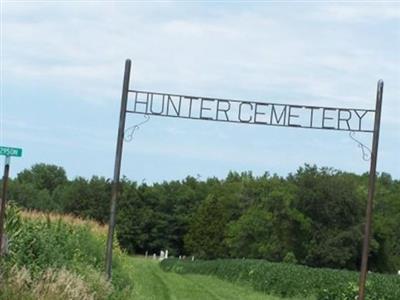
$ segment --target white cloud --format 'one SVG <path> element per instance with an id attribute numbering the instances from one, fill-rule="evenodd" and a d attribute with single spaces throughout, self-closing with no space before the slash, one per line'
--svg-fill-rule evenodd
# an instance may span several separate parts
<path id="1" fill-rule="evenodd" d="M 400 3 L 393 1 L 371 2 L 366 2 L 354 3 L 334 4 L 323 6 L 319 13 L 315 14 L 316 17 L 326 20 L 330 20 L 338 22 L 366 22 L 371 23 L 392 20 L 400 20 Z"/>
<path id="2" fill-rule="evenodd" d="M 143 89 L 219 97 L 261 100 L 304 104 L 374 108 L 376 81 L 382 77 L 385 81 L 383 122 L 387 130 L 396 131 L 400 125 L 400 68 L 400 36 L 399 5 L 327 5 L 296 4 L 296 6 L 259 4 L 249 8 L 230 6 L 218 11 L 205 5 L 201 11 L 195 6 L 180 4 L 153 4 L 89 3 L 59 4 L 37 3 L 29 5 L 8 2 L 4 4 L 3 53 L 3 73 L 7 84 L 5 90 L 12 86 L 22 86 L 33 82 L 44 90 L 48 87 L 55 88 L 79 100 L 83 99 L 106 106 L 114 104 L 120 96 L 124 58 L 130 57 L 133 61 L 132 87 Z M 240 153 L 236 150 L 229 150 L 224 154 L 214 154 L 208 147 L 189 150 L 187 158 L 214 157 L 232 164 Z M 161 131 L 178 137 L 187 135 L 187 128 L 169 127 Z M 261 164 L 264 158 L 255 154 L 249 160 L 255 164 Z M 214 133 L 227 140 L 233 136 L 222 130 Z M 171 147 L 159 150 L 163 153 L 175 153 L 179 147 Z"/>

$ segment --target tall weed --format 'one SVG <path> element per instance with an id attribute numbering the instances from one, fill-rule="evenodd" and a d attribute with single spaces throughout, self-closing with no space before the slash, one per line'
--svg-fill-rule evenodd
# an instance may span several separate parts
<path id="1" fill-rule="evenodd" d="M 124 270 L 121 259 L 123 254 L 116 242 L 114 246 L 113 277 L 112 285 L 106 281 L 103 274 L 106 233 L 105 227 L 93 222 L 67 216 L 34 212 L 21 211 L 17 206 L 11 204 L 7 206 L 6 217 L 6 230 L 9 242 L 9 253 L 1 260 L 0 269 L 0 288 L 3 295 L 9 295 L 5 299 L 91 299 L 120 298 L 132 289 L 131 277 Z M 78 294 L 84 295 L 80 298 Z"/>

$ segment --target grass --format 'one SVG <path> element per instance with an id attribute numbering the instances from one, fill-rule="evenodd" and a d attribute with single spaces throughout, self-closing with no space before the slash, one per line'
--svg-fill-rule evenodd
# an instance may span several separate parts
<path id="1" fill-rule="evenodd" d="M 229 300 L 279 300 L 280 298 L 267 295 L 266 294 L 254 291 L 251 287 L 234 284 L 217 278 L 213 276 L 199 275 L 190 274 L 182 275 L 171 272 L 165 272 L 159 267 L 159 262 L 151 259 L 147 259 L 140 257 L 127 257 L 124 266 L 129 269 L 133 276 L 135 288 L 133 294 L 133 299 L 142 300 L 220 300 L 224 299 Z"/>

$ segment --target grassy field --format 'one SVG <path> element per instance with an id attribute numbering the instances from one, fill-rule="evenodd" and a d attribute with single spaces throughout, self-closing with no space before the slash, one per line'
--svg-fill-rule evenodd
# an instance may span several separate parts
<path id="1" fill-rule="evenodd" d="M 161 269 L 158 262 L 151 259 L 146 259 L 139 257 L 127 257 L 124 265 L 131 272 L 134 282 L 133 299 L 142 300 L 218 300 L 226 299 L 227 300 L 241 300 L 245 299 L 252 300 L 275 300 L 282 299 L 256 292 L 249 287 L 235 285 L 226 281 L 221 280 L 213 276 L 197 275 L 187 274 L 189 275 L 182 275 L 170 272 L 166 272 Z"/>
<path id="2" fill-rule="evenodd" d="M 163 270 L 174 272 L 178 274 L 185 275 L 193 274 L 214 276 L 222 280 L 236 284 L 250 286 L 255 290 L 279 297 L 314 297 L 319 300 L 353 300 L 357 298 L 358 292 L 358 272 L 334 269 L 322 268 L 312 268 L 305 266 L 293 264 L 279 263 L 274 263 L 259 259 L 232 259 L 198 260 L 192 261 L 188 260 L 168 259 L 163 261 L 160 265 Z M 366 286 L 366 300 L 400 300 L 400 276 L 394 275 L 372 273 L 369 274 Z"/>
<path id="3" fill-rule="evenodd" d="M 6 228 L 9 239 L 9 254 L 0 261 L 0 300 L 37 300 L 65 300 L 123 299 L 142 300 L 253 300 L 262 299 L 266 300 L 291 299 L 295 299 L 354 300 L 357 291 L 356 287 L 357 273 L 337 270 L 307 268 L 303 266 L 269 262 L 261 260 L 241 260 L 187 261 L 168 259 L 161 263 L 151 258 L 129 256 L 122 251 L 116 241 L 114 245 L 113 274 L 112 284 L 104 279 L 104 247 L 106 240 L 107 227 L 71 216 L 20 211 L 17 207 L 9 207 L 7 213 Z M 400 277 L 391 275 L 370 274 L 367 286 L 369 300 L 400 300 Z"/>

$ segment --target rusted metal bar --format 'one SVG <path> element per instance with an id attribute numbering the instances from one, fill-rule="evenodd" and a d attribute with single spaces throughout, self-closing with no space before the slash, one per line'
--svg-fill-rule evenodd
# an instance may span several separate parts
<path id="1" fill-rule="evenodd" d="M 112 275 L 112 253 L 113 239 L 116 217 L 116 205 L 119 188 L 120 175 L 122 155 L 124 135 L 127 103 L 130 78 L 131 64 L 131 60 L 127 59 L 125 62 L 125 67 L 121 100 L 121 105 L 120 112 L 118 133 L 116 149 L 113 183 L 112 184 L 112 192 L 110 206 L 110 215 L 108 233 L 106 249 L 106 255 L 105 268 L 107 280 L 110 280 Z"/>
<path id="2" fill-rule="evenodd" d="M 361 267 L 359 281 L 359 295 L 358 300 L 364 300 L 366 294 L 365 290 L 368 268 L 368 262 L 369 250 L 371 235 L 372 224 L 373 210 L 373 202 L 375 193 L 376 173 L 376 169 L 378 153 L 378 148 L 380 128 L 383 88 L 384 84 L 382 80 L 379 80 L 377 86 L 376 106 L 375 113 L 374 126 L 372 146 L 370 167 L 369 176 L 368 197 L 366 211 L 365 230 L 363 243 Z"/>
<path id="3" fill-rule="evenodd" d="M 7 187 L 9 175 L 10 163 L 10 156 L 6 156 L 5 159 L 4 172 L 3 176 L 2 189 L 1 206 L 0 215 L 0 256 L 2 256 L 3 252 L 3 239 L 6 240 L 3 236 L 4 234 L 4 222 L 6 205 Z"/>

